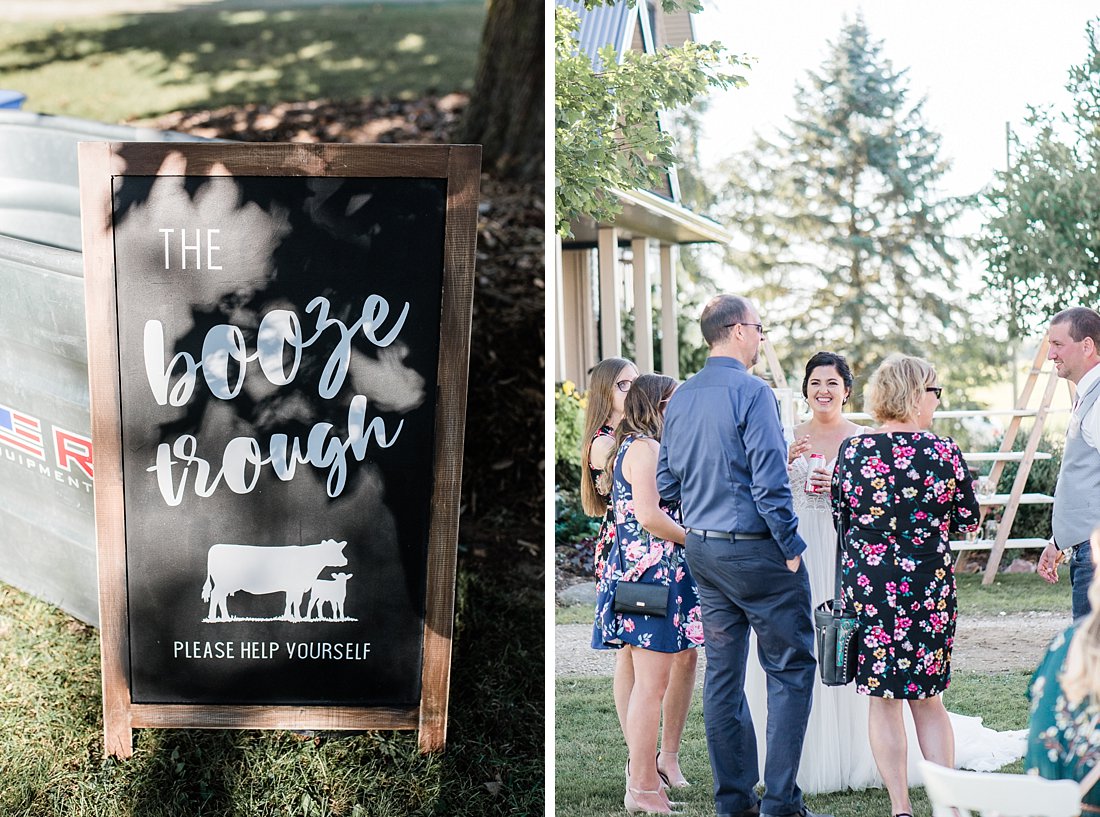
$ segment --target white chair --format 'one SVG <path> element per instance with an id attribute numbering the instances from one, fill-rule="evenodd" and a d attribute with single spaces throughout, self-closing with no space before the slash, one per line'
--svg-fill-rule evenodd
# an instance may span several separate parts
<path id="1" fill-rule="evenodd" d="M 1061 780 L 1053 781 L 1030 775 L 974 772 L 950 769 L 922 760 L 920 766 L 925 788 L 933 807 L 933 817 L 1065 817 L 1077 817 L 1080 813 L 1081 790 L 1077 781 Z"/>

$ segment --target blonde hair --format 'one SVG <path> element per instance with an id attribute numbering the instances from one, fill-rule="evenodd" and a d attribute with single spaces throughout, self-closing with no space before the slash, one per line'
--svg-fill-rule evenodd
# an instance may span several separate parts
<path id="1" fill-rule="evenodd" d="M 607 421 L 612 413 L 615 384 L 619 372 L 626 367 L 634 367 L 633 362 L 625 358 L 613 357 L 601 361 L 591 370 L 588 389 L 586 393 L 587 403 L 581 453 L 581 500 L 584 511 L 591 516 L 603 516 L 607 510 L 608 498 L 599 493 L 591 470 L 590 455 L 593 441 L 597 432 Z"/>
<path id="2" fill-rule="evenodd" d="M 619 449 L 627 436 L 644 436 L 660 441 L 663 432 L 664 418 L 663 404 L 667 401 L 678 386 L 678 381 L 669 376 L 660 374 L 645 374 L 638 377 L 631 386 L 626 398 L 623 418 L 615 432 L 615 445 L 604 468 L 610 485 L 615 461 Z"/>
<path id="3" fill-rule="evenodd" d="M 1086 700 L 1093 702 L 1100 701 L 1100 573 L 1095 573 L 1088 589 L 1088 596 L 1092 611 L 1082 619 L 1075 629 L 1066 657 L 1061 682 L 1062 689 L 1069 703 L 1074 707 Z M 1100 561 L 1100 528 L 1096 528 L 1091 536 L 1091 550 L 1094 564 Z"/>
<path id="4" fill-rule="evenodd" d="M 868 384 L 867 409 L 877 422 L 884 423 L 889 421 L 902 422 L 915 420 L 926 387 L 935 382 L 936 372 L 929 362 L 921 358 L 896 353 L 887 357 L 872 375 Z"/>

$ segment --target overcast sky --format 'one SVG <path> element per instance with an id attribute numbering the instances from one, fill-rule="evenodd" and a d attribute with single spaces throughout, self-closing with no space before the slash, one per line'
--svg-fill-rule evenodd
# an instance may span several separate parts
<path id="1" fill-rule="evenodd" d="M 1005 168 L 1005 121 L 1017 127 L 1027 114 L 1027 104 L 1065 106 L 1069 98 L 1064 89 L 1068 69 L 1086 57 L 1085 24 L 1100 13 L 1100 4 L 1093 0 L 1056 0 L 1052 2 L 1022 2 L 1018 0 L 931 0 L 918 4 L 873 0 L 751 0 L 704 0 L 707 9 L 695 18 L 697 40 L 720 40 L 732 51 L 758 57 L 745 88 L 712 96 L 703 151 L 704 164 L 712 165 L 728 154 L 751 143 L 752 133 L 780 125 L 792 110 L 794 82 L 822 64 L 829 41 L 835 41 L 846 17 L 853 19 L 860 8 L 872 36 L 884 42 L 884 53 L 896 69 L 908 68 L 913 99 L 926 94 L 926 123 L 943 136 L 942 152 L 954 162 L 944 193 L 971 194 L 991 180 L 993 171 Z"/>

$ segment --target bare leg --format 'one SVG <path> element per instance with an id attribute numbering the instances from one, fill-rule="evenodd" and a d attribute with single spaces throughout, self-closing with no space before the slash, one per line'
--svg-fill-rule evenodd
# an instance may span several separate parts
<path id="1" fill-rule="evenodd" d="M 870 696 L 868 731 L 870 744 L 877 767 L 889 793 L 892 814 L 912 813 L 908 790 L 907 769 L 907 740 L 903 718 L 903 700 L 887 699 Z"/>
<path id="2" fill-rule="evenodd" d="M 617 651 L 613 680 L 613 694 L 617 713 L 621 729 L 625 740 L 627 739 L 627 729 L 626 720 L 629 703 L 634 684 L 634 670 L 632 650 L 629 646 L 624 646 Z"/>
<path id="3" fill-rule="evenodd" d="M 923 756 L 927 760 L 949 768 L 955 768 L 954 737 L 949 716 L 942 702 L 942 697 L 938 695 L 930 698 L 908 701 L 913 718 L 919 745 Z"/>
<path id="4" fill-rule="evenodd" d="M 624 648 L 632 653 L 634 672 L 634 682 L 626 718 L 627 738 L 630 758 L 627 799 L 647 811 L 667 814 L 670 809 L 667 799 L 660 789 L 660 782 L 656 767 L 656 748 L 661 715 L 661 703 L 667 689 L 674 655 L 629 646 Z"/>
<path id="5" fill-rule="evenodd" d="M 658 757 L 658 769 L 668 780 L 670 785 L 676 788 L 682 788 L 690 785 L 684 777 L 680 768 L 678 755 L 695 685 L 698 653 L 696 649 L 686 649 L 674 655 L 667 689 L 662 702 L 663 716 L 660 753 Z"/>

